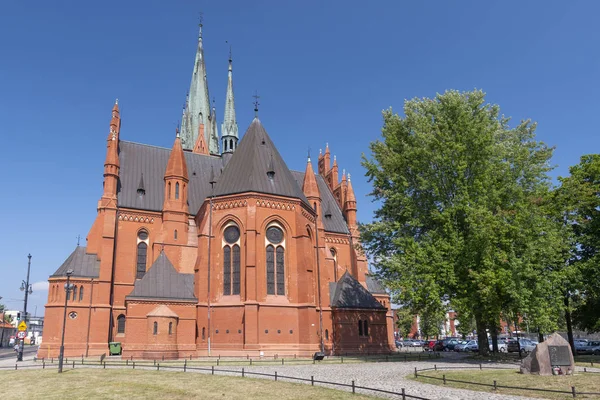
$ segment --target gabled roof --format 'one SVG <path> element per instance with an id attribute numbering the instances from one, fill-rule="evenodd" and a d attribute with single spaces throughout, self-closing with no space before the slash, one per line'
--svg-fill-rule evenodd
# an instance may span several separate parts
<path id="1" fill-rule="evenodd" d="M 216 196 L 226 195 L 249 192 L 256 192 L 300 199 L 306 204 L 310 204 L 267 133 L 259 120 L 255 118 L 247 130 L 230 160 L 225 167 L 216 185 L 215 192 Z M 274 173 L 272 180 L 267 173 L 271 169 Z"/>
<path id="2" fill-rule="evenodd" d="M 125 298 L 130 299 L 158 299 L 188 301 L 197 301 L 194 295 L 194 278 L 193 274 L 188 274 L 178 273 L 163 251 L 154 262 L 143 278 L 136 281 L 133 291 Z"/>
<path id="3" fill-rule="evenodd" d="M 171 149 L 124 141 L 119 141 L 120 170 L 118 200 L 119 207 L 161 212 L 163 206 L 165 185 L 164 176 Z M 211 166 L 215 173 L 217 181 L 222 180 L 220 175 L 222 168 L 236 155 L 237 151 L 233 154 L 227 153 L 220 157 L 198 154 L 185 151 L 184 155 L 187 166 L 189 179 L 188 194 L 189 212 L 194 216 L 211 192 L 210 181 Z M 337 202 L 322 176 L 315 175 L 322 201 L 322 209 L 330 211 L 332 215 L 328 218 L 321 216 L 326 231 L 347 234 L 349 233 L 345 220 Z M 304 171 L 290 171 L 293 178 L 292 182 L 300 193 L 304 177 Z M 138 193 L 139 183 L 143 173 L 144 195 Z"/>
<path id="4" fill-rule="evenodd" d="M 99 277 L 100 267 L 100 261 L 96 254 L 88 254 L 86 251 L 86 247 L 78 246 L 55 272 L 51 277 L 56 277 L 67 276 L 66 272 L 70 269 L 73 271 L 72 277 Z"/>
<path id="5" fill-rule="evenodd" d="M 376 294 L 387 294 L 387 293 L 382 285 L 378 280 L 373 277 L 369 275 L 366 275 L 366 280 L 367 288 L 371 293 Z"/>
<path id="6" fill-rule="evenodd" d="M 331 307 L 340 308 L 376 309 L 385 309 L 385 307 L 376 300 L 373 295 L 358 282 L 347 270 L 337 283 L 330 283 L 330 293 Z"/>

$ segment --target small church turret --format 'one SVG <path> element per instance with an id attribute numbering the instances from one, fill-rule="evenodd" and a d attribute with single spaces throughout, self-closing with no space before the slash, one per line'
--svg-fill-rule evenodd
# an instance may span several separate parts
<path id="1" fill-rule="evenodd" d="M 120 120 L 120 114 L 117 100 L 114 105 L 112 111 L 112 115 L 109 134 L 107 140 L 107 152 L 104 167 L 104 188 L 100 206 L 102 207 L 111 206 L 116 208 L 117 190 L 120 166 L 118 152 L 119 133 L 121 121 Z"/>
<path id="2" fill-rule="evenodd" d="M 184 155 L 180 136 L 177 130 L 177 135 L 168 161 L 166 171 L 164 176 L 165 186 L 165 193 L 163 207 L 163 213 L 179 213 L 188 214 L 187 195 L 187 186 L 189 181 L 188 176 L 187 167 Z M 185 220 L 187 221 L 187 216 Z"/>
<path id="3" fill-rule="evenodd" d="M 319 229 L 323 229 L 321 216 L 322 214 L 321 200 L 321 196 L 313 169 L 310 157 L 308 157 L 307 162 L 302 188 L 305 195 L 307 199 L 313 207 L 318 214 L 318 218 L 317 220 Z"/>
<path id="4" fill-rule="evenodd" d="M 222 142 L 221 149 L 223 153 L 233 153 L 237 147 L 238 140 L 239 140 L 234 101 L 232 70 L 232 62 L 231 49 L 230 51 L 229 57 L 228 78 L 228 82 L 223 123 L 221 127 L 221 140 Z"/>
<path id="5" fill-rule="evenodd" d="M 347 189 L 345 199 L 344 209 L 346 216 L 348 226 L 352 235 L 355 235 L 357 232 L 357 216 L 356 218 L 357 211 L 357 207 L 355 195 L 351 183 L 350 174 L 348 174 L 347 185 Z"/>

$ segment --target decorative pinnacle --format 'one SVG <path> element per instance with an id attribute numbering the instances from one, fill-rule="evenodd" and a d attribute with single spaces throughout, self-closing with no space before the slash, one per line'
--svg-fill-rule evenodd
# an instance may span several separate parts
<path id="1" fill-rule="evenodd" d="M 351 180 L 351 176 L 349 172 L 347 176 L 348 182 L 352 181 Z"/>
<path id="2" fill-rule="evenodd" d="M 254 105 L 255 117 L 258 117 L 258 108 L 260 104 L 259 101 L 260 96 L 258 96 L 257 91 L 258 90 L 255 90 L 255 94 L 253 96 L 254 100 L 255 98 Z"/>
<path id="3" fill-rule="evenodd" d="M 180 128 L 176 127 L 176 138 L 180 138 L 180 134 L 179 129 Z"/>
<path id="4" fill-rule="evenodd" d="M 334 163 L 336 160 L 336 155 L 334 155 Z"/>
<path id="5" fill-rule="evenodd" d="M 310 163 L 311 162 L 310 155 L 310 150 L 311 150 L 309 146 L 307 154 L 307 163 Z"/>
<path id="6" fill-rule="evenodd" d="M 322 150 L 320 147 L 319 151 L 319 155 L 322 155 Z"/>
<path id="7" fill-rule="evenodd" d="M 115 103 L 117 106 L 118 104 L 118 98 L 116 98 Z"/>

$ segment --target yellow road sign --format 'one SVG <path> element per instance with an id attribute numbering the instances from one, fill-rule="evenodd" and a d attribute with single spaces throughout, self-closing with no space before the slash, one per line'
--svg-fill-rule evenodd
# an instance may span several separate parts
<path id="1" fill-rule="evenodd" d="M 25 322 L 26 321 L 21 321 L 21 322 L 18 326 L 18 331 L 25 331 L 27 330 L 27 326 Z"/>

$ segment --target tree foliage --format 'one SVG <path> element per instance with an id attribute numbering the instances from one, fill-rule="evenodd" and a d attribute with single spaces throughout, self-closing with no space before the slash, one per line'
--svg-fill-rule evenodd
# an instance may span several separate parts
<path id="1" fill-rule="evenodd" d="M 414 99 L 405 102 L 403 118 L 390 110 L 383 111 L 383 139 L 370 144 L 371 158 L 362 157 L 366 173 L 373 186 L 372 197 L 381 204 L 372 223 L 361 226 L 362 243 L 380 271 L 381 275 L 393 292 L 395 300 L 415 311 L 441 313 L 449 305 L 459 313 L 467 313 L 475 319 L 480 342 L 487 343 L 486 327 L 498 323 L 502 310 L 514 310 L 536 319 L 536 323 L 551 325 L 550 312 L 555 306 L 554 286 L 543 281 L 545 265 L 555 262 L 554 242 L 557 237 L 554 226 L 544 212 L 543 201 L 550 188 L 547 172 L 551 169 L 549 162 L 553 150 L 535 139 L 536 124 L 524 120 L 513 128 L 508 127 L 509 119 L 501 116 L 498 105 L 485 104 L 485 94 L 480 91 L 465 92 L 449 91 L 432 99 Z M 479 348 L 487 352 L 485 344 Z"/>

